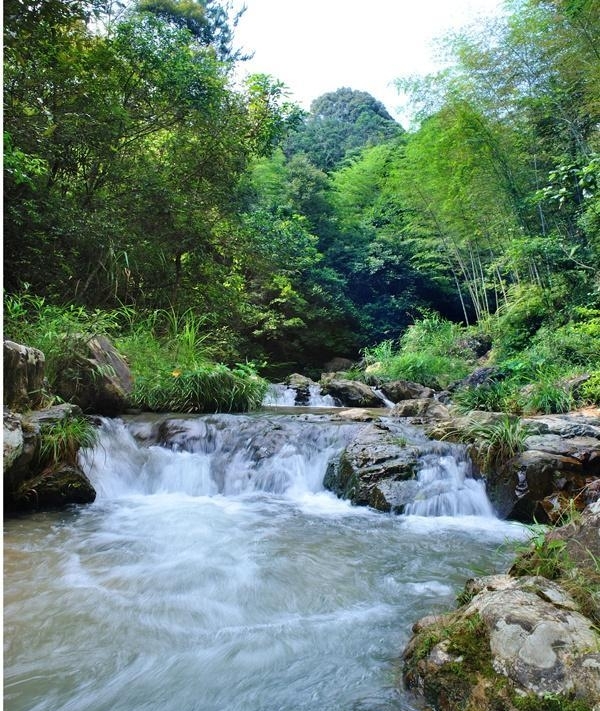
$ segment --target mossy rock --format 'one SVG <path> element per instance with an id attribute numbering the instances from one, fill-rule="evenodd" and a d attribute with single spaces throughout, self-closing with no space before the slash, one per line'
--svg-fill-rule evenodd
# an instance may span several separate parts
<path id="1" fill-rule="evenodd" d="M 16 509 L 25 511 L 38 509 L 43 510 L 63 507 L 70 504 L 83 504 L 92 503 L 96 497 L 96 493 L 88 478 L 77 465 L 60 463 L 47 469 L 39 475 L 24 482 L 13 494 L 13 501 Z"/>

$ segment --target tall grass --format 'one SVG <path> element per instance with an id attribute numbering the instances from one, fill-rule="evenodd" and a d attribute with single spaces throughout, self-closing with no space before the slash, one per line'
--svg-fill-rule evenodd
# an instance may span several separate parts
<path id="1" fill-rule="evenodd" d="M 403 379 L 417 382 L 436 389 L 442 389 L 466 376 L 471 369 L 474 357 L 467 344 L 468 338 L 466 329 L 443 318 L 437 314 L 429 313 L 409 327 L 396 345 L 393 341 L 385 341 L 373 347 L 364 349 L 363 354 L 369 373 L 383 379 Z"/>
<path id="2" fill-rule="evenodd" d="M 180 313 L 171 308 L 140 314 L 127 307 L 110 311 L 92 310 L 76 305 L 59 306 L 48 304 L 45 299 L 26 294 L 5 296 L 5 337 L 42 350 L 46 359 L 46 374 L 51 387 L 69 366 L 74 354 L 85 355 L 85 343 L 101 333 L 109 336 L 126 359 L 134 377 L 133 404 L 146 410 L 187 412 L 246 411 L 259 407 L 268 384 L 258 376 L 255 364 L 236 364 L 231 367 L 214 361 L 215 354 L 207 319 L 190 309 Z"/>

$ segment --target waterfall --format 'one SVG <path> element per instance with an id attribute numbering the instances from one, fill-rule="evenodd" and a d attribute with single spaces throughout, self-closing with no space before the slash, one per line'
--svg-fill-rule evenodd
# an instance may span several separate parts
<path id="1" fill-rule="evenodd" d="M 431 452 L 423 457 L 421 466 L 417 474 L 418 490 L 414 501 L 406 506 L 404 514 L 431 517 L 448 516 L 452 517 L 467 516 L 496 517 L 486 493 L 483 481 L 472 478 L 472 465 L 464 450 L 456 446 L 445 452 Z"/>
<path id="2" fill-rule="evenodd" d="M 298 420 L 292 417 L 256 417 L 233 415 L 213 415 L 202 417 L 169 418 L 160 420 L 104 420 L 99 431 L 99 441 L 95 447 L 80 452 L 81 464 L 100 498 L 116 498 L 133 494 L 182 493 L 192 496 L 236 495 L 260 491 L 276 494 L 293 494 L 323 491 L 323 479 L 330 460 L 339 455 L 354 428 L 350 425 L 316 420 Z"/>
<path id="3" fill-rule="evenodd" d="M 278 384 L 270 384 L 262 404 L 266 407 L 295 407 L 298 403 L 298 390 L 281 383 Z M 335 400 L 331 395 L 322 395 L 320 387 L 317 383 L 309 386 L 308 400 L 302 403 L 303 406 L 312 408 L 321 407 L 329 408 L 338 406 Z"/>

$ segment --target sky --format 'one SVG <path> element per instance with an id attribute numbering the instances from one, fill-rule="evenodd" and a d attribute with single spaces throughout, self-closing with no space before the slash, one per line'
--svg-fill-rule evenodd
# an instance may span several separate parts
<path id="1" fill-rule="evenodd" d="M 501 0 L 245 0 L 246 11 L 240 20 L 235 35 L 235 45 L 255 54 L 252 59 L 242 64 L 242 76 L 253 73 L 270 74 L 285 84 L 290 91 L 290 99 L 309 109 L 311 101 L 324 93 L 345 87 L 368 92 L 384 104 L 390 113 L 402 123 L 407 121 L 402 98 L 393 84 L 398 77 L 431 72 L 443 65 L 433 41 L 447 33 L 500 12 Z"/>

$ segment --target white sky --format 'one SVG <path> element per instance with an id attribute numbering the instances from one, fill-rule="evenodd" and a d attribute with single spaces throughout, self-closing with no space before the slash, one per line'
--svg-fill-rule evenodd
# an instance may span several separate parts
<path id="1" fill-rule="evenodd" d="M 324 93 L 346 86 L 356 90 L 366 91 L 384 103 L 389 112 L 403 122 L 402 100 L 393 84 L 393 79 L 414 74 L 425 74 L 440 66 L 433 42 L 448 31 L 500 12 L 501 0 L 245 0 L 246 10 L 236 30 L 235 45 L 249 52 L 254 51 L 253 59 L 241 65 L 242 76 L 252 73 L 267 73 L 285 83 L 290 91 L 290 98 L 308 109 L 312 100 Z"/>

